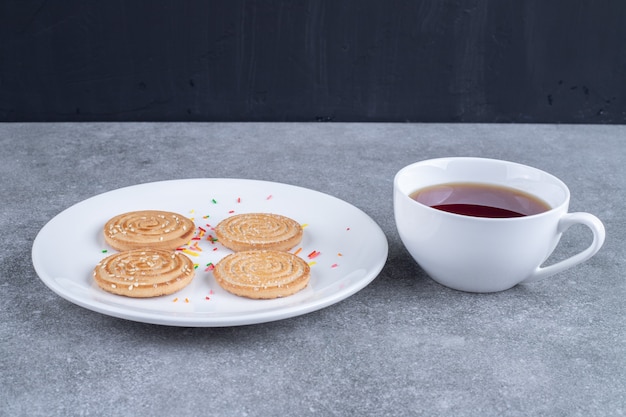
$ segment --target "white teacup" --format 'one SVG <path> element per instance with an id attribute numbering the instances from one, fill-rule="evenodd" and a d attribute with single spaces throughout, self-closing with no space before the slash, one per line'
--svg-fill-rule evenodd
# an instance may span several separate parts
<path id="1" fill-rule="evenodd" d="M 516 163 L 492 159 L 453 157 L 421 161 L 401 169 L 394 178 L 394 210 L 396 225 L 403 243 L 414 259 L 430 277 L 441 284 L 454 289 L 470 292 L 494 292 L 508 289 L 520 283 L 531 282 L 563 271 L 589 259 L 601 248 L 605 238 L 604 226 L 598 218 L 588 213 L 568 213 L 570 194 L 568 187 L 559 179 L 541 170 Z M 500 218 L 475 217 L 443 211 L 418 202 L 409 196 L 415 192 L 426 187 L 449 183 L 477 183 L 508 187 L 533 195 L 547 204 L 547 211 L 522 217 Z M 541 266 L 555 249 L 563 233 L 571 226 L 579 223 L 588 227 L 593 233 L 593 240 L 589 247 L 577 254 L 550 266 Z"/>

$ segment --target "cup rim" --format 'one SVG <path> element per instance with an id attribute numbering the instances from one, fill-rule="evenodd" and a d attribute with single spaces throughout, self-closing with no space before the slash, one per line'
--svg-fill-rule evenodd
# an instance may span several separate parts
<path id="1" fill-rule="evenodd" d="M 394 189 L 405 198 L 425 209 L 446 216 L 451 216 L 455 218 L 471 219 L 474 221 L 497 222 L 522 221 L 526 219 L 532 219 L 547 216 L 569 204 L 570 198 L 570 191 L 567 185 L 560 179 L 554 175 L 541 169 L 528 165 L 512 161 L 494 158 L 472 157 L 462 157 L 447 157 L 431 158 L 415 162 L 405 166 L 398 170 L 394 177 L 393 185 Z M 398 182 L 402 174 L 415 166 L 435 162 L 451 161 L 453 160 L 460 160 L 504 164 L 533 170 L 542 174 L 548 177 L 561 186 L 565 193 L 563 201 L 559 204 L 547 210 L 540 213 L 518 217 L 495 218 L 471 216 L 444 211 L 433 208 L 427 205 L 414 200 L 408 194 L 399 191 Z M 431 185 L 437 185 L 436 183 Z"/>

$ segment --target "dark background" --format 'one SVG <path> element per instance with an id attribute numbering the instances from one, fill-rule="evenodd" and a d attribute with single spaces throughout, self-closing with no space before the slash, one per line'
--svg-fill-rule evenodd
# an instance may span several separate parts
<path id="1" fill-rule="evenodd" d="M 341 121 L 625 123 L 626 115 L 626 1 L 538 0 L 486 0 L 380 1 L 366 0 L 170 1 L 96 0 L 40 1 L 0 0 L 0 121 Z"/>

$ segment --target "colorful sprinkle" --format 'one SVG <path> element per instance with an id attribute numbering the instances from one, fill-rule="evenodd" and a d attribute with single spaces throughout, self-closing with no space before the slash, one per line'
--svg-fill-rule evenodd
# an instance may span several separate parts
<path id="1" fill-rule="evenodd" d="M 196 256 L 196 257 L 200 255 L 196 252 L 194 252 L 188 249 L 182 249 L 182 252 L 192 256 Z"/>
<path id="2" fill-rule="evenodd" d="M 313 251 L 309 254 L 306 256 L 310 259 L 312 259 L 320 255 L 321 252 L 317 251 L 313 250 L 315 251 Z"/>
<path id="3" fill-rule="evenodd" d="M 241 199 L 239 196 L 237 199 L 237 203 L 241 203 Z"/>
<path id="4" fill-rule="evenodd" d="M 316 264 L 316 262 L 314 261 L 312 261 L 307 264 L 310 266 L 312 266 Z"/>
<path id="5" fill-rule="evenodd" d="M 335 268 L 339 266 L 338 265 L 337 263 L 334 264 L 333 265 L 332 263 L 331 268 Z"/>
<path id="6" fill-rule="evenodd" d="M 294 255 L 298 255 L 302 250 L 302 247 L 298 248 L 294 253 Z"/>
<path id="7" fill-rule="evenodd" d="M 215 204 L 217 204 L 217 201 L 214 199 L 212 199 L 212 203 Z"/>
<path id="8" fill-rule="evenodd" d="M 305 223 L 306 224 L 302 224 L 301 227 L 302 228 L 304 229 L 305 228 L 309 225 Z"/>
<path id="9" fill-rule="evenodd" d="M 273 196 L 271 194 L 267 196 L 266 200 L 268 200 L 272 199 Z"/>
<path id="10" fill-rule="evenodd" d="M 200 252 L 202 251 L 202 247 L 201 249 L 198 245 L 198 242 L 195 242 L 194 245 L 189 247 L 189 249 Z"/>
<path id="11" fill-rule="evenodd" d="M 109 251 L 107 249 L 103 249 L 102 252 L 102 253 L 106 253 Z"/>
<path id="12" fill-rule="evenodd" d="M 210 298 L 211 297 L 207 296 L 206 295 L 205 300 L 210 300 Z"/>
<path id="13" fill-rule="evenodd" d="M 194 264 L 194 269 L 197 269 L 199 266 L 199 264 L 195 263 Z"/>
<path id="14" fill-rule="evenodd" d="M 210 217 L 209 215 L 205 215 L 204 214 L 203 219 L 206 219 Z"/>
<path id="15" fill-rule="evenodd" d="M 228 211 L 229 214 L 232 214 L 236 211 L 233 210 Z"/>
<path id="16" fill-rule="evenodd" d="M 185 303 L 189 303 L 189 299 L 187 298 L 185 298 Z"/>
<path id="17" fill-rule="evenodd" d="M 178 301 L 178 298 L 174 298 L 173 301 L 174 303 Z"/>
<path id="18" fill-rule="evenodd" d="M 344 255 L 340 252 L 336 255 L 340 257 Z"/>

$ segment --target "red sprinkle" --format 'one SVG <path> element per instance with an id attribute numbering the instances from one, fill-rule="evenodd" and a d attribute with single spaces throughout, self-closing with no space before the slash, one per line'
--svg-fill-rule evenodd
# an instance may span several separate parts
<path id="1" fill-rule="evenodd" d="M 321 252 L 317 251 L 315 251 L 315 250 L 311 252 L 308 256 L 309 259 L 312 259 L 320 255 Z"/>
<path id="2" fill-rule="evenodd" d="M 269 195 L 268 196 L 266 199 L 269 200 L 273 197 L 272 196 L 271 194 Z"/>
<path id="3" fill-rule="evenodd" d="M 339 265 L 336 263 L 332 265 L 331 264 L 331 268 L 335 268 Z"/>
<path id="4" fill-rule="evenodd" d="M 237 198 L 237 203 L 240 203 L 241 202 L 241 198 L 239 198 L 241 197 Z"/>
<path id="5" fill-rule="evenodd" d="M 231 210 L 227 213 L 231 214 L 234 213 L 234 210 Z"/>

